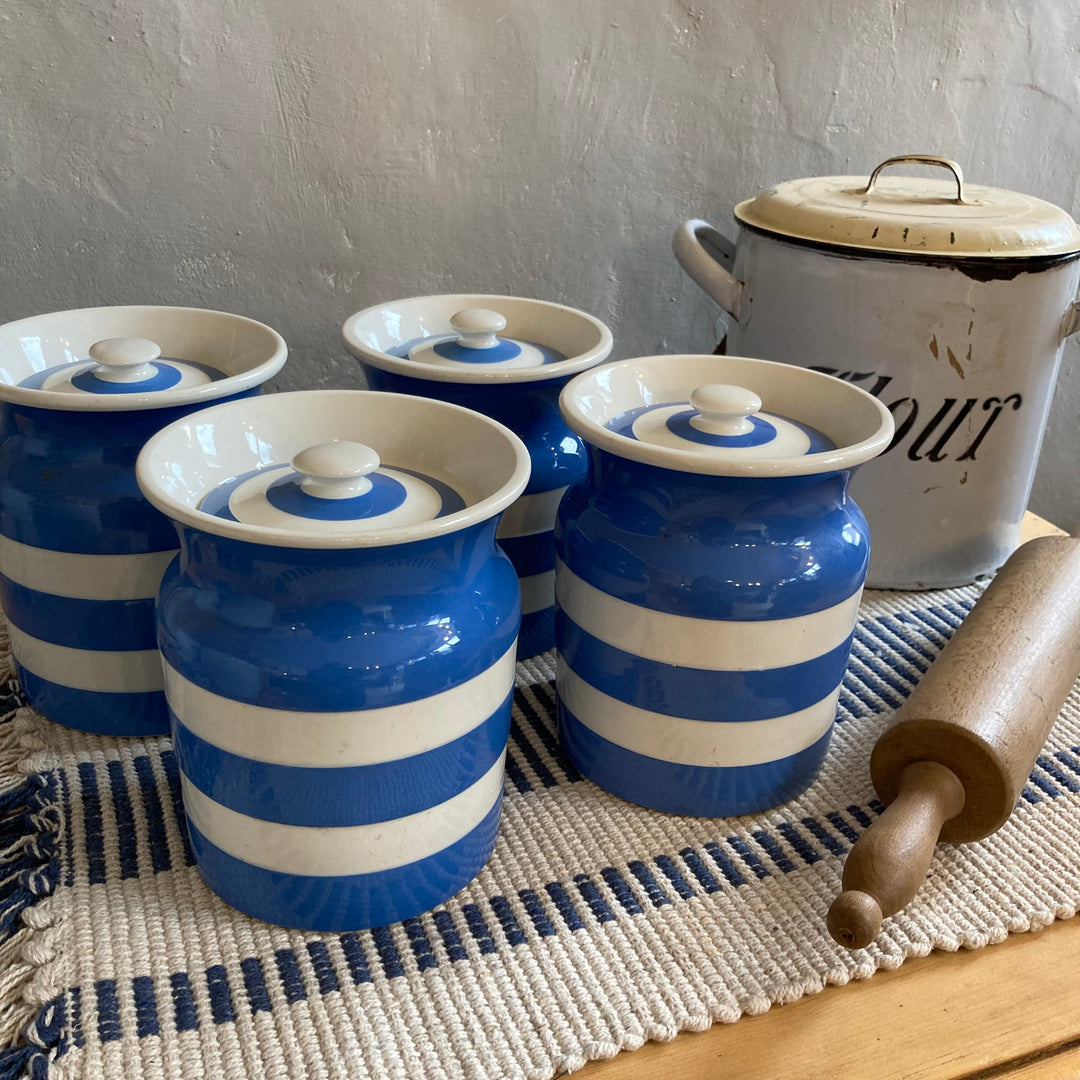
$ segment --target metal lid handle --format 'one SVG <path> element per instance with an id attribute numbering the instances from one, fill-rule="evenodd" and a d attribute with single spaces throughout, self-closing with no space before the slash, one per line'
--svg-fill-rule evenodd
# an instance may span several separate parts
<path id="1" fill-rule="evenodd" d="M 955 202 L 960 204 L 964 203 L 963 190 L 963 177 L 961 167 L 953 160 L 934 155 L 900 155 L 886 160 L 878 165 L 870 175 L 864 194 L 869 194 L 873 188 L 879 174 L 887 167 L 899 164 L 918 164 L 945 168 L 951 171 L 955 180 L 957 188 Z"/>
<path id="2" fill-rule="evenodd" d="M 305 449 L 292 458 L 291 466 L 302 475 L 301 490 L 315 497 L 329 499 L 353 498 L 366 494 L 373 486 L 367 475 L 380 467 L 380 458 L 375 450 L 363 444 L 344 440 L 336 440 Z"/>

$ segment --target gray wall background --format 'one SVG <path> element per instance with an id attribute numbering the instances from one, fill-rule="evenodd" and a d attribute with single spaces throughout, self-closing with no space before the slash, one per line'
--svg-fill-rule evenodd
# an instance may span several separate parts
<path id="1" fill-rule="evenodd" d="M 362 385 L 337 336 L 347 314 L 380 300 L 440 291 L 500 291 L 557 300 L 585 308 L 610 323 L 619 355 L 713 349 L 716 308 L 681 272 L 670 253 L 670 233 L 683 218 L 701 215 L 730 230 L 732 204 L 783 178 L 863 172 L 895 152 L 936 152 L 959 159 L 969 180 L 1033 193 L 1080 214 L 1080 1 L 1070 0 L 560 0 L 9 0 L 0 9 L 0 183 L 5 211 L 0 269 L 0 320 L 91 304 L 157 302 L 219 307 L 265 320 L 284 334 L 292 354 L 278 388 Z M 1080 354 L 1074 337 L 1067 349 L 1034 496 L 1033 507 L 1064 525 L 1080 522 Z"/>

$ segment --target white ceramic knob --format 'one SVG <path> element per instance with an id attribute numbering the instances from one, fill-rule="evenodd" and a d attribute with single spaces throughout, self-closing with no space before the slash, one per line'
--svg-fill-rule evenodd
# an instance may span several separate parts
<path id="1" fill-rule="evenodd" d="M 738 436 L 752 431 L 754 426 L 749 418 L 758 412 L 762 405 L 760 397 L 752 391 L 731 384 L 711 384 L 696 388 L 690 395 L 690 404 L 699 414 L 690 419 L 691 426 L 706 434 L 721 436 Z"/>
<path id="2" fill-rule="evenodd" d="M 126 383 L 144 381 L 152 378 L 158 373 L 152 362 L 161 356 L 161 348 L 154 342 L 146 339 L 131 337 L 118 337 L 97 341 L 89 347 L 88 354 L 99 366 L 92 371 L 94 376 L 105 381 Z"/>
<path id="3" fill-rule="evenodd" d="M 373 486 L 367 475 L 379 468 L 380 458 L 375 450 L 363 444 L 342 440 L 336 440 L 308 448 L 296 455 L 291 462 L 292 468 L 304 476 L 300 486 L 304 492 L 317 498 L 336 499 L 353 498 L 367 493 Z"/>
<path id="4" fill-rule="evenodd" d="M 465 348 L 484 349 L 495 347 L 499 343 L 497 335 L 505 329 L 507 322 L 504 316 L 495 311 L 484 309 L 465 309 L 454 314 L 450 319 L 451 327 L 458 332 L 458 344 Z"/>

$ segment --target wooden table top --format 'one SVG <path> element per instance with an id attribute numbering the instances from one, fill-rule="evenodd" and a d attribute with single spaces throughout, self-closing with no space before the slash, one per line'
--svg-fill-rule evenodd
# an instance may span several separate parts
<path id="1" fill-rule="evenodd" d="M 1041 932 L 1011 935 L 1002 943 L 973 951 L 939 952 L 908 961 L 895 971 L 880 971 L 868 980 L 835 987 L 731 1024 L 718 1024 L 702 1033 L 683 1033 L 667 1044 L 653 1043 L 603 1062 L 592 1062 L 573 1076 L 586 1080 L 723 1080 L 997 1080 L 1047 1080 L 1080 1076 L 1080 990 L 1076 985 L 1080 964 L 1080 918 L 1055 923 Z M 1025 518 L 1023 539 L 1063 531 L 1031 514 Z"/>

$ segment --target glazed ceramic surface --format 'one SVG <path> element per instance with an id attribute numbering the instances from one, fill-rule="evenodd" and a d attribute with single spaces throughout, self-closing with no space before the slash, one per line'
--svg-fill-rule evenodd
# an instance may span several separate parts
<path id="1" fill-rule="evenodd" d="M 798 795 L 815 776 L 828 744 L 869 558 L 869 535 L 863 515 L 847 495 L 850 471 L 885 449 L 894 429 L 887 409 L 865 392 L 818 373 L 737 357 L 659 356 L 621 362 L 572 380 L 561 396 L 563 416 L 588 447 L 589 473 L 569 489 L 559 508 L 556 530 L 557 658 L 560 739 L 581 773 L 615 794 L 653 809 L 698 816 L 736 815 L 766 809 Z"/>
<path id="2" fill-rule="evenodd" d="M 702 220 L 687 222 L 675 235 L 675 252 L 686 271 L 727 311 L 727 349 L 820 370 L 857 384 L 881 399 L 895 415 L 896 439 L 885 455 L 854 479 L 853 494 L 866 513 L 876 537 L 868 582 L 875 587 L 943 587 L 967 583 L 1000 567 L 1018 542 L 1065 338 L 1077 328 L 1075 300 L 1080 277 L 1080 230 L 1064 210 L 1020 194 L 962 183 L 958 172 L 935 180 L 896 176 L 892 167 L 869 187 L 867 177 L 830 177 L 788 182 L 736 207 L 741 229 L 735 245 Z"/>
<path id="3" fill-rule="evenodd" d="M 570 377 L 603 361 L 612 350 L 610 331 L 594 317 L 561 305 L 528 299 L 479 295 L 445 295 L 391 302 L 355 314 L 343 325 L 344 342 L 361 363 L 371 388 L 448 400 L 489 415 L 514 430 L 529 448 L 532 476 L 523 496 L 504 514 L 497 538 L 519 573 L 524 612 L 518 654 L 527 658 L 554 645 L 554 521 L 556 507 L 566 487 L 584 474 L 586 456 L 579 440 L 566 426 L 558 412 L 558 395 Z"/>
<path id="4" fill-rule="evenodd" d="M 284 365 L 287 347 L 275 330 L 248 319 L 215 311 L 161 307 L 117 307 L 65 311 L 22 320 L 0 327 L 0 600 L 8 620 L 13 654 L 28 701 L 48 718 L 80 730 L 113 735 L 150 735 L 169 730 L 155 636 L 154 599 L 163 571 L 177 551 L 176 535 L 168 520 L 141 498 L 135 479 L 135 459 L 149 435 L 207 402 L 253 394 Z"/>
<path id="5" fill-rule="evenodd" d="M 176 523 L 181 553 L 165 573 L 158 602 L 159 640 L 188 823 L 200 873 L 215 892 L 247 914 L 292 927 L 329 931 L 386 925 L 447 900 L 481 870 L 493 847 L 498 820 L 521 606 L 516 574 L 494 541 L 499 515 L 516 500 L 529 478 L 528 452 L 516 436 L 488 418 L 444 402 L 363 391 L 318 391 L 276 395 L 213 407 L 174 424 L 149 441 L 138 462 L 138 479 L 148 499 Z"/>

